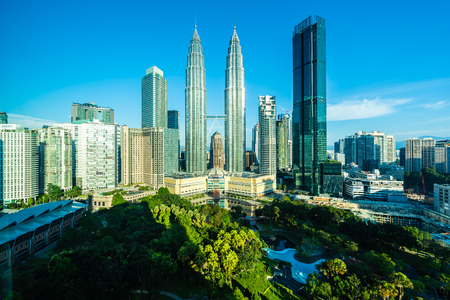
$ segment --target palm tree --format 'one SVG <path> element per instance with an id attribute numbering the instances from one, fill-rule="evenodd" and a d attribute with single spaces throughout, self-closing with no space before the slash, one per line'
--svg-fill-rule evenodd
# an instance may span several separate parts
<path id="1" fill-rule="evenodd" d="M 401 300 L 404 294 L 404 293 L 403 289 L 406 288 L 413 289 L 414 287 L 412 283 L 406 275 L 400 272 L 395 272 L 397 273 L 394 273 L 389 276 L 392 284 L 397 287 L 399 288 L 399 300 Z"/>

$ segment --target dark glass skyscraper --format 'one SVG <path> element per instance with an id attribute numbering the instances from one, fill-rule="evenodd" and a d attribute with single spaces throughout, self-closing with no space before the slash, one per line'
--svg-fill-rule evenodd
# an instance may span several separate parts
<path id="1" fill-rule="evenodd" d="M 319 16 L 314 17 L 310 16 L 295 27 L 293 34 L 293 173 L 296 187 L 310 192 L 315 195 L 321 193 L 320 177 L 320 164 L 326 161 L 326 58 L 326 33 L 325 20 Z"/>

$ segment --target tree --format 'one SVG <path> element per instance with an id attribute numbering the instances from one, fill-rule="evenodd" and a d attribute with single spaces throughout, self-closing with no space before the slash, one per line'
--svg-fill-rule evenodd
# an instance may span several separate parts
<path id="1" fill-rule="evenodd" d="M 122 204 L 127 203 L 127 202 L 120 193 L 116 193 L 113 197 L 112 204 L 112 206 L 114 206 Z"/>
<path id="2" fill-rule="evenodd" d="M 396 290 L 394 285 L 390 283 L 385 281 L 380 281 L 377 287 L 379 296 L 383 298 L 383 300 L 389 299 L 392 295 L 392 297 L 396 297 L 398 293 L 398 291 Z"/>
<path id="3" fill-rule="evenodd" d="M 347 268 L 345 263 L 341 260 L 336 258 L 337 259 L 327 260 L 316 266 L 327 278 L 335 277 L 336 276 L 345 274 L 347 272 Z"/>
<path id="4" fill-rule="evenodd" d="M 300 247 L 297 246 L 296 249 L 297 252 L 300 256 L 308 259 L 315 251 L 317 246 L 321 245 L 320 244 L 319 240 L 315 237 L 310 237 L 312 238 L 304 238 Z"/>
<path id="5" fill-rule="evenodd" d="M 28 198 L 27 205 L 28 203 L 28 207 L 31 207 L 34 203 L 33 199 L 31 198 L 32 197 Z"/>
<path id="6" fill-rule="evenodd" d="M 406 288 L 413 289 L 414 287 L 412 283 L 407 276 L 402 273 L 398 272 L 391 274 L 389 277 L 393 285 L 399 288 L 399 300 L 403 297 L 404 293 L 403 289 Z"/>
<path id="7" fill-rule="evenodd" d="M 55 201 L 55 200 L 63 195 L 62 190 L 61 192 L 61 187 L 58 186 L 51 183 L 48 183 L 47 188 L 47 193 L 51 201 Z"/>

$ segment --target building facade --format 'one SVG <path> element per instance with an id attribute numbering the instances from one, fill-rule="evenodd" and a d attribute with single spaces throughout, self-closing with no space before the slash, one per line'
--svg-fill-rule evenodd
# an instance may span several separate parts
<path id="1" fill-rule="evenodd" d="M 210 160 L 210 168 L 215 168 L 224 169 L 224 149 L 223 144 L 222 137 L 217 131 L 211 136 L 210 153 L 211 153 Z"/>
<path id="2" fill-rule="evenodd" d="M 450 185 L 446 184 L 434 184 L 434 210 L 447 216 L 450 216 Z"/>
<path id="3" fill-rule="evenodd" d="M 121 172 L 122 184 L 126 186 L 136 183 L 144 183 L 143 174 L 143 166 L 144 162 L 143 151 L 143 138 L 142 129 L 130 128 L 127 126 L 122 126 L 122 134 L 121 141 L 122 139 L 121 152 Z"/>
<path id="4" fill-rule="evenodd" d="M 202 53 L 201 41 L 195 25 L 195 29 L 190 41 L 189 51 L 187 60 L 186 77 L 185 102 L 186 124 L 185 129 L 186 167 L 186 171 L 190 173 L 195 172 L 202 172 L 206 171 L 206 164 L 207 160 L 206 153 L 206 134 L 206 97 L 205 78 L 204 57 Z"/>
<path id="5" fill-rule="evenodd" d="M 326 161 L 326 88 L 326 33 L 325 20 L 317 15 L 314 19 L 310 16 L 295 27 L 293 33 L 293 116 L 293 174 L 296 187 L 309 191 L 315 195 L 319 194 L 321 189 L 320 182 L 320 164 Z"/>
<path id="6" fill-rule="evenodd" d="M 80 121 L 89 120 L 89 121 L 98 120 L 103 123 L 108 124 L 114 124 L 114 110 L 108 107 L 103 107 L 96 105 L 93 101 L 92 102 L 82 104 L 78 103 L 72 103 L 72 115 L 71 120 L 72 122 L 76 121 Z"/>
<path id="7" fill-rule="evenodd" d="M 244 171 L 245 163 L 246 135 L 246 107 L 244 74 L 243 61 L 243 57 L 241 51 L 240 41 L 236 32 L 235 26 L 229 45 L 225 75 L 225 113 L 226 117 L 225 124 L 225 169 L 230 172 L 240 172 Z"/>
<path id="8" fill-rule="evenodd" d="M 168 128 L 164 128 L 164 174 L 169 175 L 178 172 L 179 166 L 179 129 Z"/>
<path id="9" fill-rule="evenodd" d="M 22 201 L 26 202 L 28 198 L 36 199 L 39 194 L 39 158 L 38 135 L 37 131 L 19 127 L 15 124 L 2 124 L 0 127 L 0 204 L 5 205 L 14 202 Z"/>
<path id="10" fill-rule="evenodd" d="M 1 112 L 0 110 L 0 124 L 8 124 L 8 117 L 6 113 L 5 112 Z"/>
<path id="11" fill-rule="evenodd" d="M 436 152 L 436 141 L 431 138 L 420 139 L 416 138 L 412 138 L 405 141 L 405 171 L 412 172 L 419 172 L 425 168 L 435 168 L 436 158 L 435 156 Z"/>
<path id="12" fill-rule="evenodd" d="M 167 81 L 163 76 L 163 72 L 155 66 L 153 66 L 146 70 L 146 74 L 142 79 L 142 110 L 141 108 L 142 116 L 142 128 L 149 127 L 160 127 L 167 128 Z"/>
<path id="13" fill-rule="evenodd" d="M 287 158 L 287 136 L 286 127 L 282 120 L 278 120 L 277 122 L 276 120 L 276 166 L 277 170 L 285 169 L 288 167 Z"/>
<path id="14" fill-rule="evenodd" d="M 259 159 L 259 172 L 263 175 L 276 175 L 276 123 L 276 97 L 267 95 L 265 96 L 259 96 Z"/>
<path id="15" fill-rule="evenodd" d="M 120 179 L 119 175 L 121 134 L 121 128 L 117 125 L 101 123 L 97 120 L 92 121 L 75 121 L 72 123 L 61 123 L 53 124 L 54 127 L 60 127 L 69 130 L 73 140 L 72 147 L 72 185 L 81 187 L 84 192 L 92 190 L 116 187 Z"/>
<path id="16" fill-rule="evenodd" d="M 39 164 L 39 193 L 44 193 L 46 190 L 49 183 L 59 186 L 65 191 L 69 190 L 73 187 L 72 176 L 72 138 L 69 130 L 56 127 L 44 127 L 38 131 L 39 139 L 39 151 L 40 155 Z"/>
<path id="17" fill-rule="evenodd" d="M 143 136 L 143 155 L 144 159 L 143 168 L 143 177 L 144 183 L 149 184 L 153 189 L 158 189 L 164 185 L 164 136 L 165 128 L 159 127 L 153 127 L 149 128 L 142 128 Z"/>
<path id="18" fill-rule="evenodd" d="M 392 135 L 386 135 L 377 130 L 367 134 L 374 137 L 375 153 L 375 158 L 379 164 L 387 163 L 391 163 L 396 161 L 396 148 L 395 137 Z"/>

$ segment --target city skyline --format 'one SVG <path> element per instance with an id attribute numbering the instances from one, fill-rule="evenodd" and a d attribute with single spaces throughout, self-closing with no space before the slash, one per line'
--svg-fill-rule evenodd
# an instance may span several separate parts
<path id="1" fill-rule="evenodd" d="M 444 0 L 431 8 L 408 3 L 408 10 L 402 14 L 395 14 L 396 8 L 404 7 L 401 2 L 393 4 L 392 12 L 382 11 L 383 3 L 373 9 L 373 14 L 362 14 L 365 8 L 350 5 L 348 12 L 337 8 L 337 4 L 321 5 L 289 3 L 293 9 L 268 4 L 259 7 L 249 4 L 237 4 L 212 17 L 208 13 L 212 4 L 199 5 L 195 8 L 204 48 L 208 102 L 207 114 L 223 114 L 223 90 L 226 47 L 233 24 L 233 13 L 236 12 L 236 23 L 246 60 L 247 148 L 251 146 L 251 129 L 257 122 L 258 95 L 274 94 L 280 107 L 292 110 L 292 85 L 291 28 L 308 15 L 322 15 L 327 21 L 327 55 L 328 145 L 359 130 L 371 131 L 377 130 L 396 136 L 398 142 L 411 137 L 430 135 L 450 137 L 450 130 L 446 125 L 450 118 L 445 113 L 449 106 L 450 79 L 446 71 L 450 65 L 450 58 L 444 54 L 449 42 L 441 38 L 450 27 L 443 16 L 449 5 Z M 169 109 L 179 110 L 181 117 L 181 145 L 184 146 L 184 71 L 186 59 L 186 46 L 192 33 L 194 9 L 180 4 L 171 15 L 163 13 L 156 19 L 161 22 L 166 17 L 169 24 L 156 32 L 145 30 L 148 40 L 143 41 L 138 19 L 144 9 L 115 3 L 108 10 L 96 15 L 101 8 L 94 6 L 90 12 L 81 12 L 80 17 L 87 21 L 80 25 L 77 19 L 69 18 L 67 8 L 57 2 L 38 6 L 30 5 L 24 8 L 15 3 L 3 4 L 0 10 L 3 40 L 10 46 L 1 50 L 0 61 L 4 67 L 0 85 L 1 110 L 9 114 L 9 123 L 34 128 L 70 121 L 70 104 L 91 102 L 114 109 L 116 124 L 139 128 L 140 86 L 141 71 L 154 64 L 164 70 L 169 86 Z M 431 26 L 436 29 L 427 34 L 427 46 L 415 43 L 413 38 Z M 432 51 L 431 63 L 413 59 L 428 51 Z M 72 7 L 70 13 L 84 10 L 87 3 L 80 2 Z M 270 36 L 273 46 L 269 49 L 262 48 L 260 43 Z M 266 24 L 256 21 L 269 14 L 272 20 Z M 432 10 L 435 17 L 425 20 L 419 18 Z M 25 72 L 34 80 L 23 82 Z M 305 13 L 300 15 L 294 11 L 301 6 Z M 159 11 L 164 11 L 166 4 L 158 4 Z M 158 40 L 158 47 L 150 47 L 153 40 Z M 110 22 L 120 16 L 125 22 Z M 100 22 L 111 23 L 111 28 L 105 27 Z M 65 30 L 73 41 L 60 33 Z M 278 76 L 267 76 L 267 69 Z M 348 27 L 352 27 L 351 35 L 345 33 Z M 347 45 L 342 49 L 341 42 Z"/>

